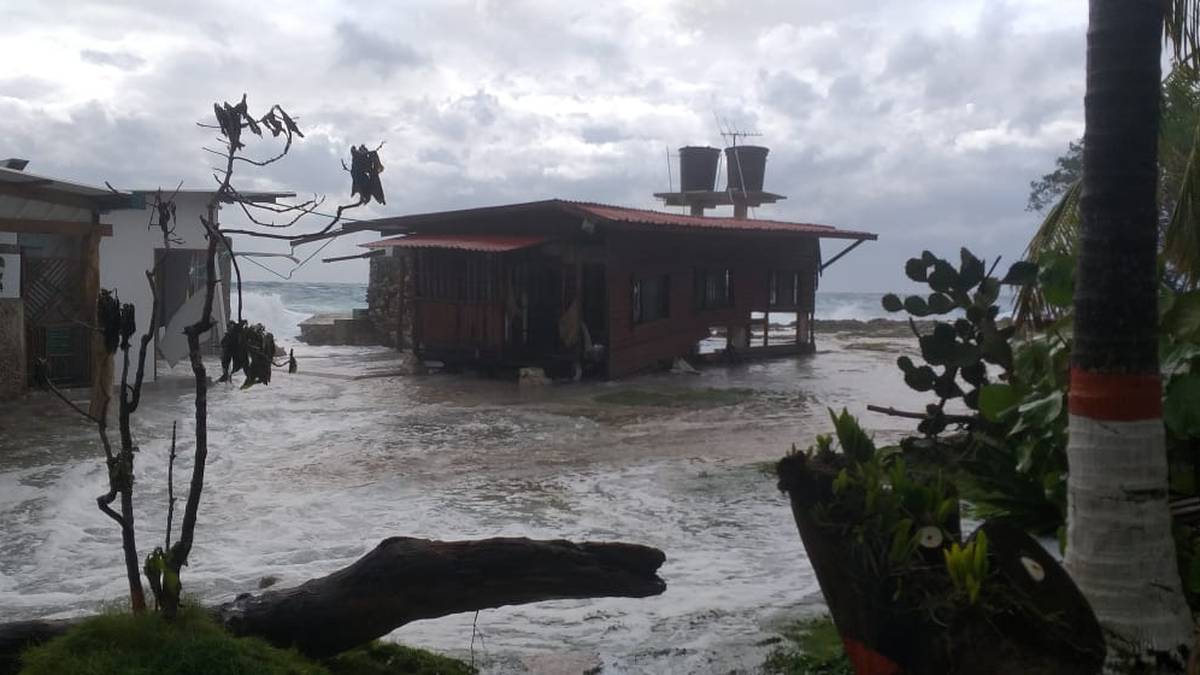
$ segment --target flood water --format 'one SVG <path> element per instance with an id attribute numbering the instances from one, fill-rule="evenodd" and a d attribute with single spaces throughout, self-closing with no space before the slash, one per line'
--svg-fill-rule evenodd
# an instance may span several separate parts
<path id="1" fill-rule="evenodd" d="M 754 671 L 770 647 L 762 644 L 785 621 L 820 611 L 820 594 L 783 496 L 777 490 L 769 466 L 794 443 L 803 447 L 829 428 L 827 406 L 864 413 L 866 403 L 916 408 L 894 367 L 895 352 L 859 348 L 863 339 L 823 335 L 816 355 L 703 370 L 702 375 L 653 375 L 612 383 L 561 384 L 530 388 L 463 375 L 386 376 L 394 353 L 379 348 L 297 347 L 301 372 L 248 390 L 217 384 L 209 391 L 209 458 L 196 544 L 184 589 L 206 603 L 256 589 L 260 578 L 273 574 L 286 586 L 343 567 L 390 535 L 447 539 L 518 536 L 638 542 L 664 549 L 667 592 L 655 598 L 559 601 L 490 610 L 409 624 L 388 638 L 471 658 L 490 672 L 720 673 Z M 125 593 L 117 529 L 94 505 L 107 480 L 94 430 L 43 397 L 0 410 L 0 609 L 7 620 L 88 613 Z M 193 413 L 188 374 L 182 365 L 148 389 L 135 419 L 139 547 L 143 554 L 163 540 L 167 458 L 172 421 L 179 424 L 178 492 L 189 477 Z M 879 434 L 894 437 L 905 422 L 869 414 L 862 419 Z"/>

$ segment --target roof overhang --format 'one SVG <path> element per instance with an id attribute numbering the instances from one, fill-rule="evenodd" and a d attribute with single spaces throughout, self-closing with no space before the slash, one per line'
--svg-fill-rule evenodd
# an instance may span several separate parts
<path id="1" fill-rule="evenodd" d="M 48 177 L 7 168 L 0 167 L 0 194 L 34 201 L 86 209 L 94 211 L 104 211 L 125 208 L 135 201 L 133 195 L 109 189 Z"/>
<path id="2" fill-rule="evenodd" d="M 548 241 L 548 237 L 533 235 L 492 235 L 488 234 L 454 235 L 425 234 L 395 237 L 359 245 L 371 249 L 404 248 L 416 249 L 423 248 L 443 249 L 487 253 L 504 253 L 538 246 Z"/>
<path id="3" fill-rule="evenodd" d="M 280 199 L 288 199 L 296 197 L 296 193 L 283 191 L 239 191 L 236 196 L 243 201 L 257 203 L 273 203 Z M 215 189 L 182 188 L 177 190 L 155 188 L 157 189 L 136 189 L 129 191 L 134 195 L 145 198 L 160 193 L 164 195 L 195 195 L 209 197 L 219 192 Z M 233 198 L 224 198 L 222 203 L 233 203 Z"/>

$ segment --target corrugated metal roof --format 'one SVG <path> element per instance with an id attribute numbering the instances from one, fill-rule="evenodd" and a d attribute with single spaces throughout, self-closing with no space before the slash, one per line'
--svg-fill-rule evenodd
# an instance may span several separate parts
<path id="1" fill-rule="evenodd" d="M 388 248 L 392 247 L 411 248 L 438 248 L 490 253 L 507 252 L 536 246 L 546 242 L 547 236 L 495 235 L 478 234 L 472 235 L 431 235 L 411 235 L 391 238 L 360 245 L 365 248 Z"/>
<path id="2" fill-rule="evenodd" d="M 0 190 L 12 196 L 48 202 L 68 204 L 80 208 L 104 211 L 132 206 L 133 198 L 131 194 L 54 178 L 8 168 L 0 167 Z"/>
<path id="3" fill-rule="evenodd" d="M 587 218 L 599 224 L 609 223 L 660 229 L 788 233 L 828 238 L 876 240 L 878 235 L 870 232 L 843 230 L 827 225 L 784 221 L 710 216 L 695 216 L 587 202 L 552 199 L 547 200 L 383 218 L 356 223 L 345 227 L 345 231 L 376 230 L 384 233 L 403 231 L 428 232 L 444 228 L 469 228 L 483 220 L 490 220 L 488 228 L 500 229 L 493 220 L 497 218 L 533 218 L 546 214 L 572 215 Z"/>
<path id="4" fill-rule="evenodd" d="M 670 228 L 687 229 L 706 229 L 810 234 L 825 238 L 862 239 L 876 240 L 878 235 L 866 232 L 843 230 L 828 225 L 759 219 L 707 216 L 696 216 L 584 202 L 564 202 L 582 211 L 587 215 L 603 221 Z"/>

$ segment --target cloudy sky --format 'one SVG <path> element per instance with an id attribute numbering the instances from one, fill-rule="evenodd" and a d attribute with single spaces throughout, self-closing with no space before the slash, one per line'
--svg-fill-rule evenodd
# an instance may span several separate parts
<path id="1" fill-rule="evenodd" d="M 211 186 L 210 159 L 201 149 L 213 136 L 193 124 L 211 115 L 211 102 L 249 95 L 252 110 L 279 103 L 298 117 L 307 136 L 283 164 L 240 176 L 241 186 L 329 194 L 329 204 L 348 199 L 349 182 L 339 163 L 350 144 L 387 142 L 382 152 L 388 204 L 364 215 L 390 215 L 555 197 L 655 208 L 651 192 L 667 188 L 666 149 L 688 144 L 721 144 L 713 114 L 764 134 L 758 141 L 771 148 L 765 187 L 790 198 L 756 214 L 875 231 L 881 236 L 826 271 L 823 290 L 873 291 L 901 287 L 903 259 L 926 248 L 949 255 L 965 244 L 980 255 L 1017 257 L 1038 219 L 1024 210 L 1029 181 L 1047 171 L 1068 142 L 1082 134 L 1085 0 L 491 0 L 406 0 L 372 3 L 333 0 L 236 2 L 7 0 L 0 9 L 6 56 L 0 66 L 0 157 L 28 157 L 31 172 L 128 188 Z M 362 261 L 324 265 L 315 260 L 294 275 L 303 280 L 366 281 Z M 338 240 L 318 256 L 354 253 L 369 234 Z M 224 212 L 224 224 L 239 224 L 238 214 Z M 242 249 L 271 249 L 255 241 Z"/>

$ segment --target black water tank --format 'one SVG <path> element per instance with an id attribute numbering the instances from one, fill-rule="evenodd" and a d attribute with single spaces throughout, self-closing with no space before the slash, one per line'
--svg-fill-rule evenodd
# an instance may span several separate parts
<path id="1" fill-rule="evenodd" d="M 727 187 L 732 190 L 743 191 L 761 191 L 763 186 L 766 158 L 769 151 L 767 147 L 755 146 L 733 146 L 725 148 L 727 171 Z"/>
<path id="2" fill-rule="evenodd" d="M 680 169 L 680 189 L 685 192 L 692 191 L 712 191 L 715 186 L 716 174 L 721 151 L 717 148 L 693 146 L 679 147 Z"/>

